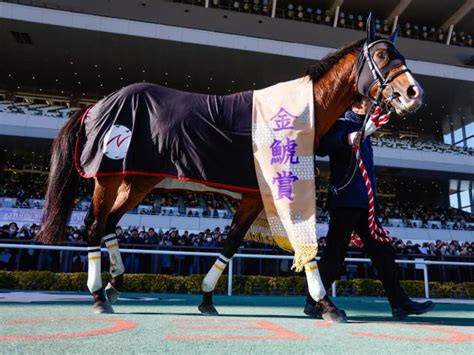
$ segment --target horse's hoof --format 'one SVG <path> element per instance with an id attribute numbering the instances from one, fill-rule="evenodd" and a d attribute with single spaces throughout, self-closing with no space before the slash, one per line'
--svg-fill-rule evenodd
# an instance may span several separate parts
<path id="1" fill-rule="evenodd" d="M 112 314 L 115 312 L 114 311 L 111 305 L 108 301 L 96 301 L 93 306 L 93 310 L 94 314 Z"/>
<path id="2" fill-rule="evenodd" d="M 309 304 L 311 303 L 306 303 L 304 310 L 304 313 L 308 316 L 312 318 L 317 318 L 321 319 L 322 317 L 321 310 L 315 305 Z"/>
<path id="3" fill-rule="evenodd" d="M 105 293 L 108 300 L 110 304 L 112 304 L 116 303 L 120 295 L 120 292 L 116 289 L 109 283 L 108 284 L 105 289 Z"/>
<path id="4" fill-rule="evenodd" d="M 326 321 L 332 323 L 347 323 L 347 318 L 345 314 L 345 311 L 344 313 L 337 309 L 325 312 L 322 314 L 322 318 Z"/>
<path id="5" fill-rule="evenodd" d="M 198 308 L 202 315 L 211 316 L 218 316 L 219 314 L 214 305 L 205 305 L 201 304 Z"/>
<path id="6" fill-rule="evenodd" d="M 335 323 L 347 323 L 347 316 L 344 310 L 339 309 L 332 303 L 327 296 L 313 305 L 307 302 L 304 309 L 305 314 L 313 318 L 323 319 L 328 322 Z"/>

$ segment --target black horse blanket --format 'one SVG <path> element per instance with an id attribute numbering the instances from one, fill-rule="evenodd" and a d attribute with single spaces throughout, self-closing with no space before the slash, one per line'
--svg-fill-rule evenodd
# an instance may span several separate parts
<path id="1" fill-rule="evenodd" d="M 252 90 L 225 96 L 207 95 L 183 92 L 148 83 L 140 83 L 125 87 L 100 100 L 83 116 L 82 123 L 76 146 L 76 166 L 81 176 L 88 178 L 99 176 L 116 175 L 144 175 L 176 178 L 204 183 L 208 185 L 242 191 L 258 191 L 258 185 L 255 171 L 252 144 Z"/>

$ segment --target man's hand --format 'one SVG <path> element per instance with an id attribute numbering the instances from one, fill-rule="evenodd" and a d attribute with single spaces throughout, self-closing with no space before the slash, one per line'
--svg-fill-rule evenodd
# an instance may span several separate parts
<path id="1" fill-rule="evenodd" d="M 367 137 L 372 134 L 381 127 L 389 122 L 390 113 L 385 113 L 380 107 L 376 107 L 374 111 L 371 115 L 365 127 L 365 137 Z"/>
<path id="2" fill-rule="evenodd" d="M 348 134 L 348 144 L 351 146 L 355 146 L 357 147 L 359 145 L 361 132 L 359 131 L 355 131 L 357 132 L 352 132 Z"/>

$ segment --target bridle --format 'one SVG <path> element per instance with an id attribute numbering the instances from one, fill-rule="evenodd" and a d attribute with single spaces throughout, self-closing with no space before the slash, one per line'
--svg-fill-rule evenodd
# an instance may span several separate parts
<path id="1" fill-rule="evenodd" d="M 371 99 L 373 103 L 387 111 L 393 111 L 389 104 L 397 97 L 390 83 L 399 76 L 407 72 L 412 73 L 405 65 L 405 59 L 398 51 L 390 40 L 386 39 L 380 39 L 371 43 L 365 42 L 362 50 L 359 54 L 357 60 L 356 85 L 360 94 Z M 379 48 L 386 48 L 390 54 L 391 61 L 381 69 L 376 64 L 372 56 L 372 52 Z M 377 92 L 374 98 L 370 97 L 370 92 L 374 84 L 378 84 Z M 388 87 L 391 91 L 390 95 L 384 102 L 383 97 L 383 90 Z M 399 67 L 404 65 L 404 68 L 393 73 L 389 73 L 394 69 Z"/>
<path id="2" fill-rule="evenodd" d="M 359 132 L 357 145 L 361 147 L 364 137 L 365 128 L 367 123 L 375 108 L 380 106 L 386 113 L 391 113 L 393 110 L 390 104 L 397 97 L 390 83 L 397 77 L 402 74 L 412 72 L 406 67 L 404 57 L 397 51 L 392 41 L 385 39 L 380 39 L 371 43 L 365 42 L 362 50 L 359 54 L 357 60 L 356 85 L 360 94 L 368 98 L 372 101 L 372 105 L 366 114 Z M 329 186 L 329 190 L 335 195 L 340 191 L 347 187 L 352 181 L 358 168 L 358 164 L 360 157 L 360 149 L 358 149 L 356 154 L 351 154 L 351 161 L 348 169 L 342 181 L 347 181 L 339 186 Z M 381 47 L 385 48 L 391 53 L 390 62 L 381 69 L 377 66 L 372 57 L 372 51 Z M 385 101 L 383 98 L 383 90 L 388 87 L 391 90 L 390 95 Z M 370 97 L 370 92 L 374 84 L 378 84 L 377 91 L 375 97 Z M 405 67 L 391 74 L 390 71 L 401 66 Z M 350 168 L 353 163 L 355 157 L 354 169 Z"/>

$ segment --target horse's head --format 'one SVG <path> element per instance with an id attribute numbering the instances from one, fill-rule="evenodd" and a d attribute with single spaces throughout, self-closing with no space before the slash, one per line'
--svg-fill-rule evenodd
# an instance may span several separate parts
<path id="1" fill-rule="evenodd" d="M 403 115 L 414 112 L 421 106 L 423 98 L 423 89 L 413 77 L 405 62 L 405 58 L 399 53 L 395 46 L 395 42 L 398 36 L 398 28 L 390 35 L 389 39 L 379 38 L 375 37 L 375 26 L 372 14 L 370 14 L 367 23 L 367 39 L 359 56 L 357 62 L 357 72 L 356 83 L 359 93 L 372 99 L 379 105 L 389 110 L 394 111 L 399 115 Z"/>

